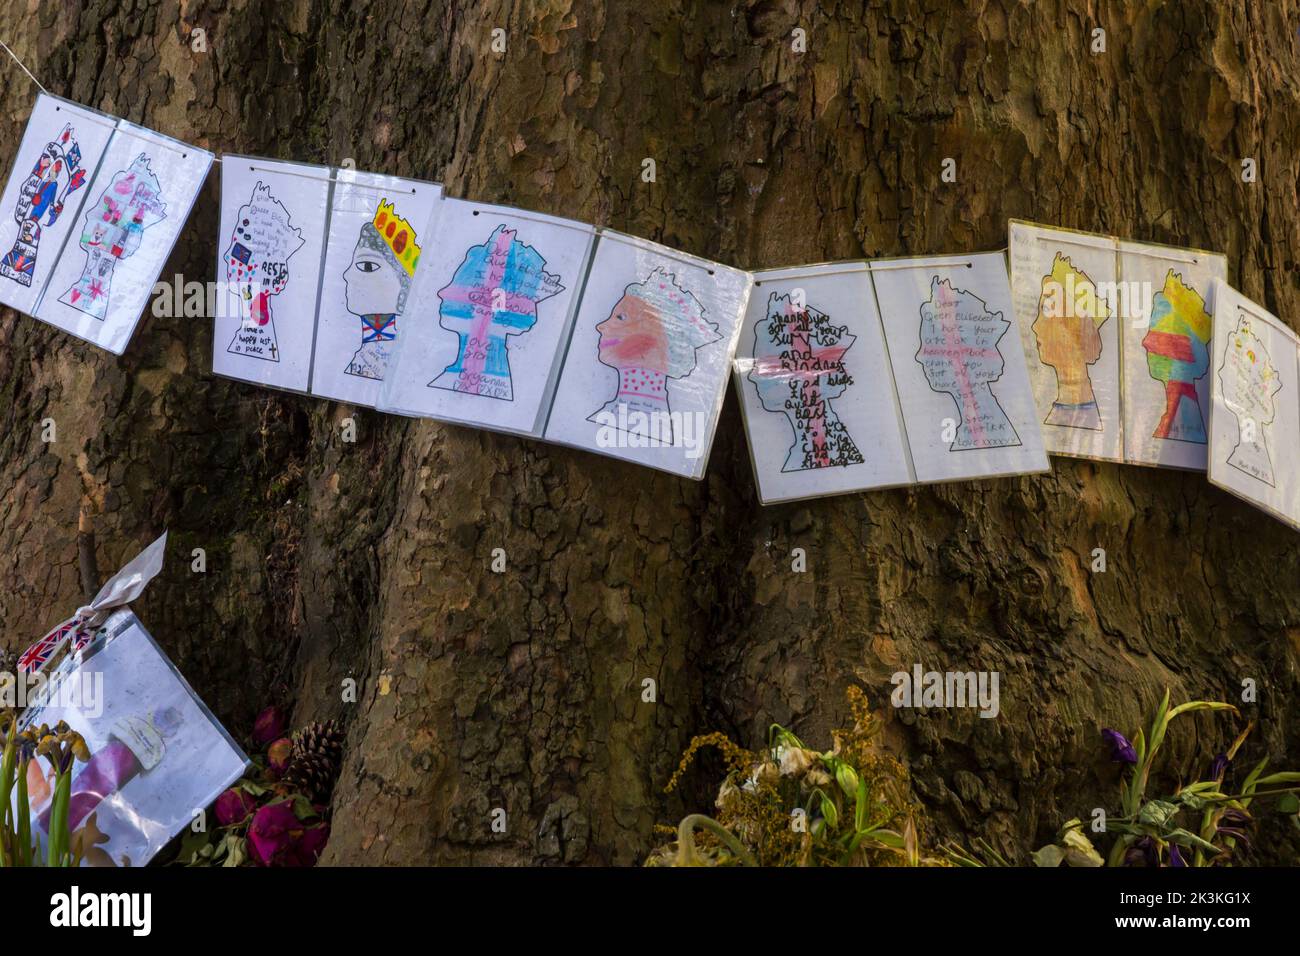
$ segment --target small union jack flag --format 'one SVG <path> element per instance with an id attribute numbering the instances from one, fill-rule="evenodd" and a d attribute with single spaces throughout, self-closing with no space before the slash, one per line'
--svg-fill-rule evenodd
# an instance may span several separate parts
<path id="1" fill-rule="evenodd" d="M 18 668 L 21 673 L 30 674 L 40 670 L 66 640 L 72 639 L 74 650 L 79 651 L 85 647 L 92 635 L 80 626 L 81 622 L 77 617 L 60 625 L 38 641 L 27 648 L 18 659 Z"/>

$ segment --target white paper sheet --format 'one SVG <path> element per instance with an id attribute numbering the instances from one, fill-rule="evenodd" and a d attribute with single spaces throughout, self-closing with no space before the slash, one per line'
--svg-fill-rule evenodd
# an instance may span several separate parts
<path id="1" fill-rule="evenodd" d="M 219 295 L 213 342 L 213 370 L 217 374 L 262 385 L 304 392 L 308 390 L 332 171 L 324 167 L 227 154 L 222 161 L 221 215 L 217 251 L 217 283 L 226 283 L 226 294 Z"/>
<path id="2" fill-rule="evenodd" d="M 1300 529 L 1300 339 L 1282 321 L 1218 278 L 1215 282 L 1215 349 L 1211 372 L 1211 436 L 1209 452 L 1209 481 L 1248 501 L 1282 521 Z"/>
<path id="3" fill-rule="evenodd" d="M 1122 410 L 1124 423 L 1125 458 L 1129 463 L 1197 470 L 1206 469 L 1211 384 L 1210 379 L 1214 302 L 1214 279 L 1227 279 L 1227 258 L 1217 254 L 1123 241 L 1119 242 L 1123 346 Z"/>
<path id="4" fill-rule="evenodd" d="M 537 436 L 542 432 L 572 323 L 595 234 L 594 226 L 535 213 L 447 198 L 438 205 L 431 248 L 423 254 L 407 308 L 408 320 L 379 406 L 384 410 Z"/>
<path id="5" fill-rule="evenodd" d="M 871 261 L 871 268 L 917 480 L 923 483 L 1046 471 L 1048 467 L 1011 298 L 1006 260 L 1002 252 L 970 255 Z"/>
<path id="6" fill-rule="evenodd" d="M 383 380 L 404 329 L 418 264 L 426 256 L 435 255 L 434 236 L 426 230 L 443 190 L 438 184 L 371 173 L 339 169 L 334 186 L 310 389 L 313 395 L 374 407 L 379 403 Z"/>
<path id="7" fill-rule="evenodd" d="M 546 430 L 545 438 L 696 479 L 703 477 L 752 284 L 750 274 L 685 254 L 655 243 L 611 231 L 601 231 Z"/>
<path id="8" fill-rule="evenodd" d="M 122 120 L 111 138 L 97 173 L 86 188 L 87 199 L 35 312 L 37 318 L 120 355 L 128 344 L 203 183 L 212 162 L 213 154 Z"/>
<path id="9" fill-rule="evenodd" d="M 1120 376 L 1120 324 L 1116 292 L 1118 279 L 1116 241 L 1110 237 L 1050 228 L 1012 220 L 1009 229 L 1009 253 L 1014 305 L 1045 446 L 1049 453 L 1122 462 L 1124 455 Z"/>
<path id="10" fill-rule="evenodd" d="M 38 95 L 0 203 L 0 302 L 31 316 L 67 238 L 78 234 L 82 224 L 80 214 L 92 180 L 118 120 L 46 93 Z"/>
<path id="11" fill-rule="evenodd" d="M 752 461 L 761 501 L 766 504 L 911 483 L 913 479 L 885 341 L 866 263 L 834 263 L 757 272 L 734 366 Z"/>
<path id="12" fill-rule="evenodd" d="M 23 716 L 35 724 L 65 722 L 84 737 L 92 756 L 89 763 L 75 765 L 69 805 L 69 827 L 81 831 L 87 849 L 82 866 L 142 866 L 243 774 L 248 759 L 194 694 L 129 609 L 114 614 L 107 624 L 108 635 L 87 648 L 80 663 L 63 672 L 51 687 L 49 702 Z M 39 785 L 32 804 L 32 834 L 48 844 L 49 800 Z"/>

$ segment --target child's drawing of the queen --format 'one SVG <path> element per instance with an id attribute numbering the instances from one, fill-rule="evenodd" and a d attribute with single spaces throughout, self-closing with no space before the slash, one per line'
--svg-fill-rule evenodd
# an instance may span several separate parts
<path id="1" fill-rule="evenodd" d="M 673 444 L 673 430 L 667 380 L 689 377 L 697 365 L 696 350 L 721 339 L 717 325 L 705 319 L 703 306 L 694 295 L 677 284 L 675 276 L 662 268 L 656 268 L 645 281 L 629 284 L 608 317 L 597 325 L 599 362 L 618 371 L 617 393 L 587 420 L 664 444 Z"/>
<path id="2" fill-rule="evenodd" d="M 291 224 L 289 212 L 282 203 L 271 195 L 270 187 L 257 182 L 249 203 L 240 208 L 229 246 L 222 257 L 226 265 L 228 287 L 237 293 L 241 324 L 228 348 L 228 352 L 279 362 L 279 350 L 270 301 L 285 290 L 289 277 L 288 260 L 305 244 L 301 231 Z"/>

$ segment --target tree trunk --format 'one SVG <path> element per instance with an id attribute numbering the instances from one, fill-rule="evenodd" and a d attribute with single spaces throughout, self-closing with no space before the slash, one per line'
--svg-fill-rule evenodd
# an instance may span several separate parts
<path id="1" fill-rule="evenodd" d="M 0 326 L 0 609 L 6 649 L 18 650 L 82 603 L 77 527 L 84 511 L 105 577 L 165 527 L 173 533 L 170 562 L 136 609 L 200 694 L 238 736 L 266 702 L 291 702 L 297 722 L 336 715 L 349 726 L 328 863 L 637 863 L 660 838 L 652 828 L 708 804 L 717 781 L 697 772 L 682 797 L 662 790 L 691 735 L 719 728 L 756 747 L 776 720 L 821 745 L 845 718 L 844 686 L 858 681 L 881 712 L 889 745 L 909 767 L 935 839 L 984 837 L 1021 862 L 1065 820 L 1114 803 L 1116 773 L 1098 744 L 1101 724 L 1131 730 L 1161 693 L 1239 701 L 1245 679 L 1260 688 L 1249 758 L 1294 756 L 1300 717 L 1300 563 L 1295 532 L 1210 486 L 1202 475 L 1056 459 L 1051 475 L 874 493 L 764 509 L 758 504 L 734 394 L 728 398 L 706 480 L 696 484 L 575 450 L 258 389 L 211 376 L 211 322 L 146 316 L 122 359 L 11 312 Z M 9 5 L 0 15 L 0 32 L 51 91 L 210 148 L 442 179 L 454 194 L 593 221 L 748 268 L 856 257 L 1001 249 L 1010 217 L 1226 251 L 1232 283 L 1285 318 L 1300 311 L 1296 2 L 1131 3 L 1001 0 L 964 4 L 778 2 L 612 3 L 590 0 L 460 2 L 137 2 Z M 1001 715 L 891 709 L 889 675 L 917 662 L 927 669 L 1000 671 Z M 219 177 L 213 174 L 163 276 L 212 280 Z M 1188 777 L 1191 756 L 1230 742 L 1230 720 L 1205 717 L 1174 729 L 1167 783 Z M 4 67 L 2 156 L 11 162 L 36 90 L 13 64 Z M 1295 861 L 1296 834 L 1279 828 L 1260 841 L 1261 862 Z M 939 181 L 943 158 L 957 160 L 957 183 Z M 1241 182 L 1243 157 L 1257 160 L 1259 181 Z M 507 30 L 506 53 L 492 53 L 492 29 Z M 793 548 L 807 550 L 807 572 L 791 570 Z M 207 572 L 191 571 L 192 549 L 206 550 Z M 656 160 L 656 182 L 641 181 L 642 159 Z M 346 417 L 359 423 L 356 443 L 341 440 Z M 1106 52 L 1091 53 L 1094 28 L 1105 29 Z M 1091 572 L 1095 548 L 1106 550 L 1107 571 Z M 807 52 L 792 51 L 794 29 L 806 30 Z M 41 442 L 43 420 L 55 421 L 57 441 Z"/>

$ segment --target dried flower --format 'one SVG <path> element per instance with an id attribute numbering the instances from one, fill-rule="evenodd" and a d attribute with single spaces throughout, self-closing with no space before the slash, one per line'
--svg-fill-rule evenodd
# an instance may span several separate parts
<path id="1" fill-rule="evenodd" d="M 779 767 L 780 776 L 801 776 L 818 760 L 818 754 L 813 751 L 798 747 L 781 744 L 775 750 L 774 756 Z"/>
<path id="2" fill-rule="evenodd" d="M 255 720 L 252 735 L 254 743 L 258 745 L 264 745 L 284 736 L 287 724 L 286 718 L 283 712 L 276 706 L 269 706 L 260 712 Z"/>
<path id="3" fill-rule="evenodd" d="M 293 753 L 293 744 L 291 738 L 283 737 L 271 744 L 267 752 L 269 768 L 273 775 L 278 776 L 284 773 L 288 766 Z"/>
<path id="4" fill-rule="evenodd" d="M 304 867 L 314 865 L 328 839 L 329 831 L 328 825 L 320 822 L 309 825 L 300 820 L 295 813 L 293 801 L 286 799 L 260 807 L 254 815 L 248 833 L 248 844 L 251 858 L 260 866 Z"/>
<path id="5" fill-rule="evenodd" d="M 35 745 L 34 750 L 35 755 L 44 756 L 59 775 L 70 771 L 74 759 L 83 762 L 90 761 L 90 752 L 81 735 L 70 728 L 62 719 L 52 729 L 44 724 L 34 732 Z"/>
<path id="6" fill-rule="evenodd" d="M 217 800 L 215 804 L 215 814 L 218 824 L 222 826 L 229 826 L 243 823 L 256 808 L 256 802 L 252 795 L 237 787 L 226 790 Z"/>
<path id="7" fill-rule="evenodd" d="M 273 866 L 282 855 L 294 838 L 295 831 L 301 832 L 302 825 L 293 811 L 292 800 L 283 800 L 260 807 L 255 813 L 248 832 L 248 844 L 252 859 L 261 866 Z"/>

